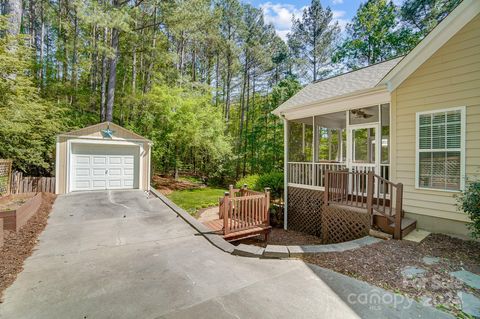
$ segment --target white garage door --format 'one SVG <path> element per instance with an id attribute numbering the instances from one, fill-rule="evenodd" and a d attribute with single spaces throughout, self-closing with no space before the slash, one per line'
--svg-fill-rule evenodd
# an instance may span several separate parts
<path id="1" fill-rule="evenodd" d="M 129 189 L 138 188 L 138 147 L 133 146 L 115 145 L 106 144 L 104 145 L 82 144 L 72 144 L 71 166 L 71 191 L 97 190 L 114 189 Z"/>

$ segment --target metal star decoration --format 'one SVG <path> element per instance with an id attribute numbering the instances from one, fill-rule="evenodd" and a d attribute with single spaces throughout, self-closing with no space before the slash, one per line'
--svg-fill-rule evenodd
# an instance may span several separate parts
<path id="1" fill-rule="evenodd" d="M 112 138 L 114 133 L 114 131 L 110 130 L 109 126 L 107 126 L 107 128 L 103 130 L 101 130 L 102 135 L 107 138 Z"/>

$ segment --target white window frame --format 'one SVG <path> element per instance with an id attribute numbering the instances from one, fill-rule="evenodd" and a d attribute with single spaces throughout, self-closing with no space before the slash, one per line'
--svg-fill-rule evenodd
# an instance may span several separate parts
<path id="1" fill-rule="evenodd" d="M 457 193 L 461 191 L 465 188 L 465 156 L 466 150 L 465 146 L 466 128 L 466 106 L 461 106 L 457 107 L 447 108 L 441 109 L 437 109 L 426 111 L 416 113 L 416 133 L 415 137 L 416 141 L 415 160 L 415 188 L 419 190 L 427 190 L 445 192 Z M 444 112 L 448 112 L 451 111 L 461 111 L 461 131 L 460 164 L 460 190 L 454 190 L 442 189 L 426 187 L 421 187 L 419 184 L 419 156 L 420 152 L 419 141 L 419 127 L 420 129 L 419 121 L 421 115 Z M 446 151 L 449 149 L 445 149 Z"/>

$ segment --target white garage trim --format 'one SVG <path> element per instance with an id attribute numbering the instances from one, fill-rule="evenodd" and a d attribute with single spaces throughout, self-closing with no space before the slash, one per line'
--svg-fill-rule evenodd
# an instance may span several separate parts
<path id="1" fill-rule="evenodd" d="M 55 175 L 56 179 L 58 178 L 60 170 L 60 158 L 59 153 L 60 155 L 60 144 L 59 139 L 60 139 L 57 135 L 56 140 L 56 150 L 55 169 Z M 57 180 L 55 183 L 55 194 L 58 194 L 59 192 L 59 184 Z"/>
<path id="2" fill-rule="evenodd" d="M 90 139 L 86 139 L 82 138 L 80 139 L 74 139 L 68 140 L 67 145 L 67 164 L 68 170 L 66 183 L 67 189 L 67 193 L 73 190 L 72 184 L 73 178 L 73 168 L 72 157 L 74 156 L 73 151 L 73 145 L 79 144 L 92 145 L 100 145 L 122 146 L 138 147 L 138 154 L 136 154 L 138 165 L 137 169 L 134 173 L 134 175 L 138 176 L 138 185 L 135 186 L 140 189 L 143 184 L 143 162 L 141 159 L 144 154 L 144 150 L 143 143 L 130 141 L 120 140 L 110 140 Z M 135 164 L 134 167 L 135 170 Z"/>

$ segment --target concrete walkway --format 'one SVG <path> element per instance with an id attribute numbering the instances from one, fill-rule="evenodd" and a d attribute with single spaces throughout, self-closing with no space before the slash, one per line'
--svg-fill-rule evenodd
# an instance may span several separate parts
<path id="1" fill-rule="evenodd" d="M 5 294 L 4 303 L 0 304 L 0 318 L 209 318 L 444 318 L 446 314 L 361 282 L 315 266 L 309 266 L 298 260 L 271 260 L 240 257 L 227 254 L 214 247 L 157 198 L 147 199 L 145 193 L 138 191 L 112 191 L 68 194 L 58 198 L 46 229 L 41 236 L 38 248 L 25 264 L 24 270 Z"/>

